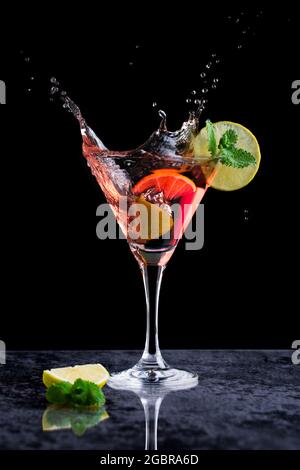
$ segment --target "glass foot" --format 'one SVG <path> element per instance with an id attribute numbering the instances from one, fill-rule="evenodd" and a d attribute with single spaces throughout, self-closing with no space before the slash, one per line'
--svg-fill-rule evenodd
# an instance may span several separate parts
<path id="1" fill-rule="evenodd" d="M 136 366 L 118 373 L 112 374 L 108 382 L 109 386 L 115 389 L 122 389 L 135 390 L 147 387 L 153 386 L 170 390 L 177 390 L 189 388 L 198 385 L 198 378 L 197 374 L 180 369 L 170 368 L 141 368 L 138 364 Z"/>

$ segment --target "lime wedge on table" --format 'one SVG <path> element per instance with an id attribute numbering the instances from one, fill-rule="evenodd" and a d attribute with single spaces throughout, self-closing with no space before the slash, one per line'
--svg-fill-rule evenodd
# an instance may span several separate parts
<path id="1" fill-rule="evenodd" d="M 87 364 L 85 365 L 78 365 L 71 367 L 56 368 L 49 370 L 43 370 L 43 382 L 47 388 L 53 384 L 58 383 L 64 381 L 69 382 L 73 384 L 77 378 L 93 382 L 99 387 L 103 387 L 106 383 L 109 377 L 109 372 L 100 364 Z"/>
<path id="2" fill-rule="evenodd" d="M 217 144 L 218 144 L 221 137 L 227 129 L 232 129 L 237 133 L 238 137 L 237 147 L 241 148 L 251 153 L 256 158 L 256 165 L 250 165 L 244 168 L 234 168 L 219 164 L 218 165 L 215 177 L 212 180 L 210 186 L 218 190 L 231 191 L 239 189 L 247 185 L 253 179 L 259 168 L 261 157 L 259 145 L 254 135 L 245 127 L 239 124 L 228 121 L 220 121 L 213 124 L 215 132 Z M 203 128 L 196 137 L 194 143 L 194 152 L 195 156 L 210 156 L 210 153 L 208 149 L 208 141 L 206 128 Z"/>

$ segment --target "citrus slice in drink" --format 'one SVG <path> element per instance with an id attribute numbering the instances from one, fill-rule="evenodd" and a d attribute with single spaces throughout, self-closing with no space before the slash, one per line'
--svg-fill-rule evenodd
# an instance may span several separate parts
<path id="1" fill-rule="evenodd" d="M 249 152 L 256 158 L 256 165 L 250 165 L 244 168 L 235 168 L 223 165 L 218 163 L 215 175 L 210 183 L 210 186 L 216 189 L 226 191 L 232 191 L 242 188 L 251 182 L 258 170 L 261 158 L 260 149 L 257 140 L 250 130 L 239 124 L 228 121 L 220 121 L 213 124 L 215 132 L 216 140 L 218 145 L 221 137 L 229 128 L 236 132 L 238 136 L 237 147 L 241 148 Z M 204 127 L 196 137 L 194 143 L 194 153 L 195 157 L 202 157 L 209 156 L 207 131 Z"/>
<path id="2" fill-rule="evenodd" d="M 159 192 L 163 192 L 165 199 L 172 201 L 181 197 L 191 192 L 195 192 L 197 188 L 194 182 L 187 177 L 179 173 L 173 169 L 159 169 L 155 170 L 150 174 L 141 179 L 132 189 L 133 194 L 139 195 L 145 192 L 151 188 L 155 188 Z"/>
<path id="3" fill-rule="evenodd" d="M 140 195 L 130 209 L 130 216 L 139 216 L 131 221 L 129 218 L 128 230 L 128 234 L 131 240 L 139 242 L 157 239 L 162 236 L 171 231 L 173 224 L 173 219 L 171 214 L 166 209 L 162 208 L 157 204 L 152 203 L 146 200 L 146 199 Z"/>
<path id="4" fill-rule="evenodd" d="M 87 364 L 85 365 L 76 365 L 72 367 L 55 368 L 53 369 L 43 371 L 43 383 L 47 388 L 54 384 L 64 381 L 72 383 L 72 384 L 78 379 L 86 380 L 95 383 L 99 387 L 103 387 L 106 383 L 109 378 L 109 372 L 100 364 Z"/>

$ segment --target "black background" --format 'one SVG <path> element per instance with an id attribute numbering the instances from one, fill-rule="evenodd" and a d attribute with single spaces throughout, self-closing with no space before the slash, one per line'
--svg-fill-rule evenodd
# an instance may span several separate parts
<path id="1" fill-rule="evenodd" d="M 251 129 L 260 142 L 262 154 L 261 168 L 254 181 L 239 192 L 225 193 L 209 190 L 205 197 L 205 245 L 201 251 L 186 251 L 181 243 L 173 256 L 164 275 L 160 311 L 160 335 L 162 348 L 288 348 L 299 335 L 299 107 L 291 102 L 293 80 L 299 79 L 299 10 L 289 5 L 262 7 L 204 6 L 202 1 L 167 10 L 150 3 L 138 8 L 132 4 L 122 9 L 116 3 L 110 8 L 82 9 L 80 21 L 56 9 L 54 20 L 50 19 L 50 13 L 34 13 L 40 17 L 29 22 L 30 13 L 1 41 L 3 53 L 9 51 L 0 78 L 7 82 L 7 105 L 1 107 L 3 141 L 6 149 L 2 156 L 2 298 L 0 338 L 6 341 L 8 348 L 142 348 L 144 343 L 145 311 L 142 281 L 138 267 L 124 240 L 99 241 L 96 237 L 96 207 L 105 200 L 81 155 L 81 138 L 77 123 L 71 115 L 49 103 L 48 82 L 50 76 L 56 76 L 68 93 L 79 105 L 88 122 L 110 149 L 132 148 L 142 143 L 158 125 L 157 109 L 162 108 L 167 112 L 169 129 L 178 128 L 187 115 L 185 100 L 192 89 L 201 87 L 200 74 L 212 51 L 217 51 L 223 59 L 215 73 L 220 79 L 220 87 L 211 95 L 203 119 L 236 121 Z M 240 33 L 250 23 L 255 33 L 241 42 Z M 261 10 L 264 14 L 256 19 L 256 13 Z M 158 108 L 153 109 L 152 102 L 158 102 Z"/>

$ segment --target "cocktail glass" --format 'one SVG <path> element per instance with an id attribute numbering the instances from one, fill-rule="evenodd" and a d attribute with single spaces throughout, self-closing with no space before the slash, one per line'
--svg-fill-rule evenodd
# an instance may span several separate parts
<path id="1" fill-rule="evenodd" d="M 161 386 L 176 390 L 197 384 L 198 378 L 195 373 L 170 367 L 163 358 L 159 347 L 158 330 L 158 316 L 159 296 L 163 272 L 187 226 L 204 195 L 216 170 L 216 163 L 207 157 L 195 157 L 193 153 L 192 138 L 196 131 L 197 120 L 191 117 L 178 132 L 169 132 L 166 128 L 164 119 L 158 130 L 139 148 L 125 152 L 109 151 L 85 122 L 81 120 L 81 130 L 83 138 L 83 153 L 92 172 L 96 178 L 120 226 L 128 241 L 131 250 L 139 265 L 142 274 L 145 290 L 147 323 L 145 347 L 141 358 L 138 363 L 129 369 L 112 375 L 109 381 L 111 387 L 123 389 L 135 389 L 152 385 Z"/>

